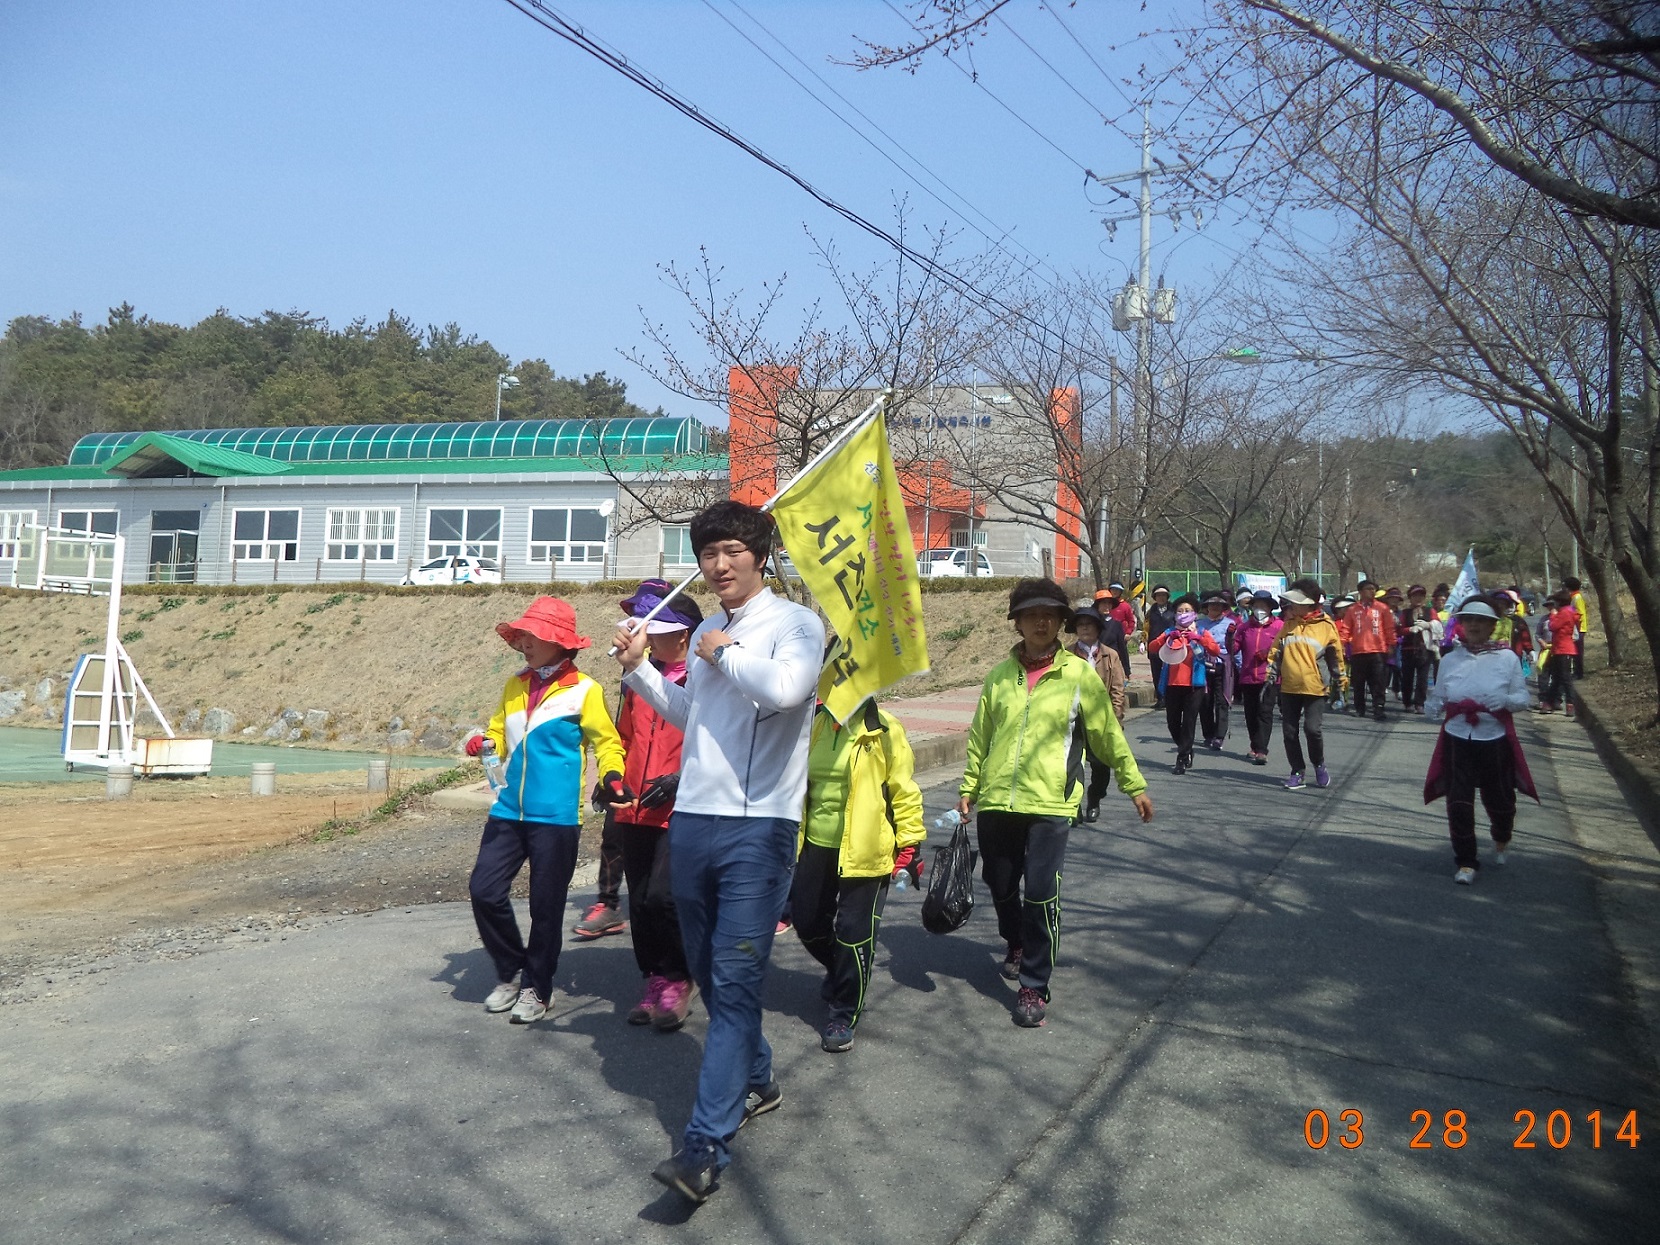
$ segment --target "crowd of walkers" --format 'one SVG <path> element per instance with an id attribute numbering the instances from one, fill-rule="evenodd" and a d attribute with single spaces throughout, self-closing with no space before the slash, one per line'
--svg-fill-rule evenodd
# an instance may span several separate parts
<path id="1" fill-rule="evenodd" d="M 1480 867 L 1475 830 L 1475 800 L 1481 799 L 1499 865 L 1504 863 L 1513 832 L 1517 791 L 1537 798 L 1515 728 L 1515 712 L 1576 713 L 1575 679 L 1581 676 L 1588 614 L 1578 578 L 1568 578 L 1561 590 L 1538 601 L 1541 614 L 1530 614 L 1518 587 L 1470 596 L 1449 609 L 1450 586 L 1387 588 L 1363 579 L 1354 595 L 1327 600 L 1317 580 L 1299 578 L 1278 594 L 1262 589 L 1171 597 L 1167 586 L 1154 585 L 1140 637 L 1176 756 L 1173 773 L 1184 776 L 1194 768 L 1196 726 L 1206 750 L 1221 753 L 1227 737 L 1230 706 L 1237 699 L 1249 737 L 1248 763 L 1266 765 L 1276 708 L 1289 772 L 1282 784 L 1290 790 L 1331 785 L 1323 738 L 1324 716 L 1328 709 L 1383 723 L 1391 694 L 1403 714 L 1425 716 L 1441 725 L 1425 786 L 1425 803 L 1444 796 L 1455 861 L 1454 882 L 1471 885 Z M 1527 691 L 1528 670 L 1537 670 L 1538 700 Z"/>
<path id="2" fill-rule="evenodd" d="M 525 662 L 506 682 L 496 714 L 467 750 L 484 758 L 495 793 L 469 886 L 476 925 L 498 980 L 484 1007 L 525 1025 L 549 1016 L 590 762 L 600 778 L 587 798 L 604 813 L 598 898 L 570 932 L 584 940 L 629 933 L 642 988 L 625 1021 L 666 1032 L 682 1027 L 699 998 L 708 1014 L 694 1105 L 676 1151 L 652 1176 L 695 1203 L 715 1190 L 739 1128 L 783 1103 L 762 1021 L 762 991 L 774 941 L 791 928 L 823 970 L 821 1050 L 848 1052 L 867 1003 L 881 917 L 892 880 L 919 877 L 925 830 L 912 750 L 901 722 L 870 699 L 840 722 L 816 698 L 828 638 L 820 616 L 765 586 L 775 527 L 763 511 L 722 501 L 690 525 L 701 573 L 721 608 L 711 619 L 664 581 L 646 580 L 625 600 L 613 643 L 624 686 L 615 715 L 575 659 L 590 644 L 567 601 L 543 596 L 497 633 Z M 1391 691 L 1404 711 L 1445 718 L 1424 796 L 1445 796 L 1460 883 L 1476 876 L 1474 798 L 1483 799 L 1501 864 L 1514 821 L 1516 790 L 1533 794 L 1511 714 L 1529 704 L 1521 658 L 1540 662 L 1542 711 L 1572 710 L 1584 615 L 1575 583 L 1534 630 L 1513 593 L 1472 599 L 1448 612 L 1446 587 L 1383 591 L 1363 581 L 1355 599 L 1326 600 L 1313 579 L 1281 589 L 1179 595 L 1155 585 L 1141 614 L 1116 582 L 1081 608 L 1051 579 L 1025 579 L 1008 597 L 1014 644 L 986 675 L 968 734 L 956 818 L 973 824 L 1020 1027 L 1045 1024 L 1061 932 L 1060 887 L 1070 828 L 1096 819 L 1113 783 L 1146 822 L 1154 808 L 1122 727 L 1132 643 L 1146 655 L 1176 754 L 1174 774 L 1193 771 L 1197 748 L 1222 753 L 1237 703 L 1252 765 L 1268 765 L 1276 710 L 1292 788 L 1329 786 L 1322 718 L 1336 708 L 1382 720 Z M 513 880 L 528 862 L 530 931 L 522 936 L 509 895 Z"/>

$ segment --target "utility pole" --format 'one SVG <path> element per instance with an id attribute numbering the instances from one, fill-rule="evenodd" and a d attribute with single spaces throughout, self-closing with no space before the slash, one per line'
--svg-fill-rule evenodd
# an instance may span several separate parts
<path id="1" fill-rule="evenodd" d="M 1147 568 L 1148 517 L 1154 396 L 1152 349 L 1152 323 L 1174 323 L 1176 291 L 1161 284 L 1152 288 L 1151 255 L 1154 177 L 1178 176 L 1193 169 L 1188 163 L 1167 164 L 1152 155 L 1151 103 L 1144 104 L 1141 160 L 1137 169 L 1105 177 L 1087 173 L 1098 184 L 1116 188 L 1117 183 L 1134 181 L 1138 184 L 1137 209 L 1101 219 L 1112 238 L 1118 223 L 1137 219 L 1140 233 L 1137 281 L 1127 283 L 1113 300 L 1113 327 L 1122 332 L 1135 331 L 1136 359 L 1132 389 L 1133 417 L 1132 428 L 1136 451 L 1135 510 L 1132 539 L 1131 578 L 1144 581 Z M 1184 211 L 1192 214 L 1196 227 L 1203 224 L 1202 208 L 1185 202 L 1164 208 L 1178 228 Z"/>

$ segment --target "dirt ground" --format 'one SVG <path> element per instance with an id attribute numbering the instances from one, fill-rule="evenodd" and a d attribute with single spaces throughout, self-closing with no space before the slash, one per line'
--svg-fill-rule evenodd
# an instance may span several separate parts
<path id="1" fill-rule="evenodd" d="M 1656 700 L 1654 672 L 1647 660 L 1632 658 L 1619 670 L 1593 669 L 1588 672 L 1586 691 L 1593 697 L 1615 740 L 1627 755 L 1652 767 L 1660 768 L 1660 726 L 1656 722 Z M 1593 666 L 1597 664 L 1598 657 L 1594 650 L 1587 658 Z"/>
<path id="2" fill-rule="evenodd" d="M 262 740 L 284 710 L 326 712 L 329 719 L 319 730 L 293 723 L 308 744 L 385 748 L 395 724 L 414 733 L 400 746 L 426 752 L 449 752 L 465 727 L 484 723 L 496 705 L 503 681 L 521 662 L 494 633 L 496 623 L 518 616 L 537 594 L 535 590 L 407 596 L 324 585 L 253 594 L 203 590 L 186 595 L 130 594 L 124 598 L 120 626 L 123 642 L 163 711 L 188 733 L 198 728 L 188 714 L 223 708 L 235 720 L 229 738 Z M 102 648 L 106 603 L 99 598 L 0 590 L 0 689 L 24 692 L 24 701 L 7 725 L 48 726 L 58 722 L 65 679 L 79 653 Z M 934 670 L 893 689 L 892 695 L 914 695 L 977 682 L 1014 639 L 1005 613 L 1006 591 L 926 594 L 924 612 Z M 569 591 L 581 631 L 595 641 L 579 662 L 616 703 L 620 672 L 603 653 L 620 612 L 616 590 Z M 716 608 L 712 596 L 698 597 L 705 611 Z"/>
<path id="3" fill-rule="evenodd" d="M 361 829 L 323 837 L 317 832 L 326 820 L 363 816 L 386 797 L 366 793 L 361 772 L 284 776 L 277 797 L 248 796 L 246 779 L 207 779 L 185 784 L 140 784 L 131 800 L 112 802 L 83 794 L 66 797 L 62 784 L 8 785 L 0 846 L 0 1005 L 73 990 L 74 983 L 124 958 L 180 957 L 220 944 L 226 937 L 265 938 L 322 916 L 464 899 L 484 814 L 436 809 L 424 800 L 397 816 L 363 821 Z M 585 828 L 581 860 L 594 858 L 601 823 L 596 818 Z"/>

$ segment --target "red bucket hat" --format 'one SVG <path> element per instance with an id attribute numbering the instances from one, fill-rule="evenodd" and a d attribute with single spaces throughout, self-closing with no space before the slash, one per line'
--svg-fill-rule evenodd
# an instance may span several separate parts
<path id="1" fill-rule="evenodd" d="M 572 650 L 580 650 L 590 646 L 591 638 L 577 634 L 575 610 L 569 603 L 560 598 L 544 596 L 536 599 L 517 620 L 497 624 L 496 630 L 503 640 L 511 644 L 519 632 L 527 632 L 538 639 Z"/>

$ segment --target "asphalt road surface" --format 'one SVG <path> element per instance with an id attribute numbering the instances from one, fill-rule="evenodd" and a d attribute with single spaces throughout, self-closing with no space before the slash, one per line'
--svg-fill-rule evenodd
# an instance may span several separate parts
<path id="1" fill-rule="evenodd" d="M 463 904 L 438 904 L 345 917 L 257 940 L 234 937 L 191 959 L 120 964 L 64 993 L 0 1009 L 0 1240 L 23 1242 L 836 1241 L 971 1242 L 1639 1242 L 1660 1239 L 1660 1118 L 1655 1039 L 1659 855 L 1571 723 L 1525 724 L 1543 807 L 1525 806 L 1511 863 L 1455 888 L 1442 808 L 1420 804 L 1431 733 L 1421 721 L 1327 723 L 1334 788 L 1292 793 L 1230 754 L 1175 779 L 1159 716 L 1134 715 L 1129 728 L 1159 812 L 1145 827 L 1115 793 L 1100 826 L 1075 828 L 1067 861 L 1062 955 L 1047 1025 L 1016 1028 L 989 903 L 950 937 L 923 932 L 914 893 L 891 897 L 869 1009 L 849 1055 L 819 1052 L 818 969 L 788 935 L 773 958 L 766 1021 L 786 1102 L 743 1132 L 719 1193 L 696 1212 L 648 1178 L 683 1126 L 693 1092 L 704 1018 L 669 1036 L 622 1022 L 639 986 L 626 937 L 566 948 L 552 1020 L 524 1029 L 480 1009 L 494 979 Z M 929 819 L 952 800 L 951 774 L 929 774 Z M 1636 1146 L 1617 1136 L 1636 1111 Z"/>

